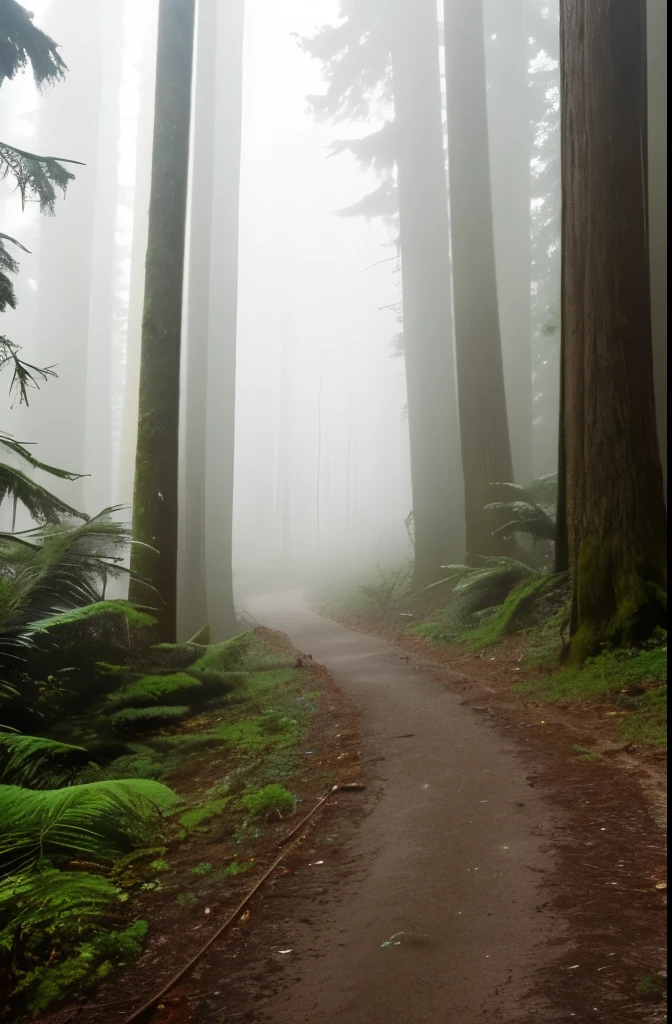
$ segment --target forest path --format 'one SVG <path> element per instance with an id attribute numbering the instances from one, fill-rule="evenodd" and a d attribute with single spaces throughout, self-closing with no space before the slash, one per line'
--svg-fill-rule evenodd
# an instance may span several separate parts
<path id="1" fill-rule="evenodd" d="M 300 593 L 293 592 L 246 599 L 244 608 L 265 626 L 288 634 L 296 648 L 323 665 L 361 712 L 363 762 L 375 763 L 376 783 L 367 795 L 368 813 L 345 853 L 357 868 L 316 912 L 310 950 L 294 949 L 301 978 L 277 997 L 267 1019 L 274 1024 L 450 1024 L 535 1020 L 535 1009 L 525 997 L 534 986 L 533 973 L 549 940 L 560 937 L 561 926 L 539 907 L 543 874 L 552 866 L 544 838 L 551 830 L 550 808 L 529 784 L 516 749 L 440 683 L 441 670 L 431 670 L 390 642 L 350 630 L 313 612 Z M 380 945 L 398 931 L 426 935 L 427 943 L 384 948 Z M 323 883 L 330 886 L 327 866 Z"/>

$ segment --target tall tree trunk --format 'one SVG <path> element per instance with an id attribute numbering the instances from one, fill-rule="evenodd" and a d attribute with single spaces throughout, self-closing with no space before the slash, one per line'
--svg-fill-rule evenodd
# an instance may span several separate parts
<path id="1" fill-rule="evenodd" d="M 604 0 L 563 0 L 561 11 L 562 186 L 562 414 L 563 489 L 570 569 L 572 573 L 571 656 L 577 662 L 597 652 L 603 643 L 640 642 L 666 620 L 666 522 L 654 403 L 647 233 L 647 113 L 645 0 L 611 3 Z"/>
<path id="2" fill-rule="evenodd" d="M 144 34 L 139 82 L 139 103 L 136 127 L 135 160 L 135 177 L 133 193 L 133 227 L 131 249 L 131 265 L 126 337 L 124 376 L 124 395 L 122 417 L 120 454 L 115 500 L 130 505 L 132 501 L 137 436 L 141 340 L 145 282 L 145 261 L 147 248 L 149 199 L 151 190 L 152 141 L 156 77 L 155 73 L 157 40 L 156 23 L 152 18 Z"/>
<path id="3" fill-rule="evenodd" d="M 94 513 L 114 504 L 113 455 L 113 418 L 115 375 L 115 347 L 117 324 L 117 305 L 115 291 L 117 284 L 116 268 L 118 263 L 117 220 L 119 197 L 120 123 L 120 97 L 123 37 L 123 5 L 114 0 L 106 0 L 100 7 L 103 31 L 102 60 L 102 93 L 97 123 L 98 137 L 97 165 L 89 310 L 86 397 L 86 466 L 91 475 L 85 482 L 86 510 Z"/>
<path id="4" fill-rule="evenodd" d="M 238 628 L 233 596 L 232 573 L 233 490 L 234 470 L 236 353 L 238 281 L 238 249 L 243 67 L 244 0 L 230 0 L 226 5 L 218 4 L 217 119 L 214 159 L 215 191 L 213 197 L 212 218 L 218 232 L 213 243 L 207 385 L 206 531 L 207 597 L 212 641 L 216 642 L 231 637 Z"/>
<path id="5" fill-rule="evenodd" d="M 649 233 L 654 379 L 659 443 L 665 488 L 666 484 L 667 437 L 667 0 L 648 0 L 647 7 L 648 29 L 648 96 L 649 210 Z"/>
<path id="6" fill-rule="evenodd" d="M 205 499 L 206 491 L 206 403 L 210 317 L 210 295 L 213 230 L 213 168 L 216 125 L 217 69 L 217 35 L 218 17 L 216 0 L 199 0 L 198 6 L 194 98 L 193 149 L 191 163 L 190 216 L 186 337 L 186 359 L 184 427 L 180 497 L 180 541 L 179 564 L 178 634 L 184 639 L 190 638 L 208 622 L 206 567 Z"/>
<path id="7" fill-rule="evenodd" d="M 497 38 L 489 42 L 491 87 L 488 96 L 494 237 L 504 375 L 514 479 L 524 486 L 532 480 L 532 418 L 531 291 L 531 219 L 530 214 L 531 182 L 530 161 L 532 154 L 529 98 L 527 0 L 496 0 L 491 24 Z"/>
<path id="8" fill-rule="evenodd" d="M 178 457 L 181 332 L 187 186 L 188 177 L 195 0 L 161 0 L 159 12 L 151 190 L 140 372 L 139 411 L 133 513 L 133 535 L 138 544 L 132 550 L 131 569 L 154 587 L 160 600 L 158 633 L 164 642 L 175 642 L 176 630 L 178 511 Z M 135 584 L 131 588 L 132 599 L 148 601 L 147 588 Z M 143 545 L 155 547 L 157 555 Z"/>
<path id="9" fill-rule="evenodd" d="M 503 372 L 493 234 L 482 8 L 480 0 L 445 0 L 446 67 L 450 204 L 455 333 L 466 522 L 466 548 L 469 553 L 500 554 L 506 545 L 492 535 L 491 517 L 483 510 L 489 499 L 489 484 L 512 480 L 512 465 Z"/>
<path id="10" fill-rule="evenodd" d="M 405 0 L 393 0 L 392 60 L 397 150 L 405 361 L 415 536 L 415 561 L 412 585 L 417 590 L 440 578 L 440 565 L 464 559 L 464 509 L 453 351 L 447 194 L 441 110 L 438 21 L 435 0 L 419 0 L 411 5 Z"/>

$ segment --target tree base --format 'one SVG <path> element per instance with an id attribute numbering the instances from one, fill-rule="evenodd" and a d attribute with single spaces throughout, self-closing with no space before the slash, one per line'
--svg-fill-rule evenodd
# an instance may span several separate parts
<path id="1" fill-rule="evenodd" d="M 638 646 L 650 639 L 657 629 L 666 627 L 667 601 L 664 552 L 646 552 L 622 541 L 584 541 L 581 545 L 573 587 L 568 661 L 579 665 L 588 658 L 598 654 L 607 646 Z"/>

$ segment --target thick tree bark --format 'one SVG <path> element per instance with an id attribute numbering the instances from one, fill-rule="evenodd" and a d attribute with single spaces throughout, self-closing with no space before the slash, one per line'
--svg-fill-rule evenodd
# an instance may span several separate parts
<path id="1" fill-rule="evenodd" d="M 199 0 L 196 31 L 193 148 L 191 164 L 190 219 L 186 332 L 186 358 L 183 444 L 181 454 L 179 582 L 178 613 L 178 635 L 185 640 L 195 635 L 209 620 L 207 604 L 205 507 L 206 493 L 206 403 L 210 314 L 210 290 L 213 225 L 212 211 L 214 176 L 213 172 L 217 90 L 217 33 L 218 17 L 216 0 Z"/>
<path id="2" fill-rule="evenodd" d="M 188 177 L 195 0 L 161 0 L 159 12 L 153 155 L 140 372 L 139 411 L 133 513 L 134 547 L 131 560 L 131 569 L 154 587 L 160 600 L 158 633 L 164 642 L 174 642 L 176 634 L 178 511 L 178 455 L 181 339 L 187 185 Z M 132 599 L 148 601 L 147 589 L 134 583 L 130 591 Z M 144 544 L 157 549 L 154 555 Z"/>
<path id="3" fill-rule="evenodd" d="M 435 0 L 417 0 L 412 5 L 403 0 L 395 0 L 391 8 L 393 26 L 392 55 L 395 120 L 398 130 L 398 177 L 405 357 L 415 539 L 414 589 L 418 590 L 440 578 L 441 565 L 464 560 L 463 494 L 453 350 L 447 194 L 441 113 L 438 22 Z"/>
<path id="4" fill-rule="evenodd" d="M 649 193 L 649 234 L 654 380 L 659 444 L 664 481 L 666 485 L 667 437 L 667 0 L 647 0 L 648 35 L 648 115 Z"/>
<path id="5" fill-rule="evenodd" d="M 206 395 L 206 564 L 207 599 L 212 642 L 218 642 L 236 634 L 238 627 L 233 595 L 232 572 L 233 493 L 234 469 L 237 302 L 238 296 L 238 255 L 242 109 L 244 0 L 230 0 L 225 4 L 218 4 L 217 81 L 217 125 L 215 138 L 212 219 L 217 228 L 212 248 L 207 390 Z"/>
<path id="6" fill-rule="evenodd" d="M 644 641 L 666 618 L 666 524 L 654 402 L 648 260 L 646 41 L 645 0 L 615 3 L 604 0 L 563 0 L 561 7 L 562 199 L 562 424 L 563 487 L 569 564 L 573 580 L 570 656 L 577 662 L 597 652 L 602 644 Z"/>
<path id="7" fill-rule="evenodd" d="M 500 554 L 507 545 L 492 536 L 491 516 L 483 509 L 488 502 L 490 484 L 513 480 L 513 475 L 503 371 L 493 233 L 482 8 L 480 0 L 445 0 L 447 112 L 453 285 L 460 428 L 466 516 L 466 548 L 469 553 Z"/>

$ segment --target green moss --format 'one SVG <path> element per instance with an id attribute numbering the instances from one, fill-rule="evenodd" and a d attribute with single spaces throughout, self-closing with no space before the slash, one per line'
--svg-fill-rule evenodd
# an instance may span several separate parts
<path id="1" fill-rule="evenodd" d="M 667 646 L 658 643 L 654 646 L 639 650 L 630 648 L 607 651 L 597 657 L 589 659 L 581 666 L 569 665 L 557 672 L 520 685 L 517 689 L 528 696 L 543 701 L 614 701 L 631 713 L 622 724 L 624 736 L 634 742 L 664 747 L 666 740 L 666 730 L 667 678 Z"/>
<path id="2" fill-rule="evenodd" d="M 198 660 L 194 663 L 193 668 L 198 671 L 219 673 L 232 671 L 238 668 L 242 663 L 253 636 L 250 631 L 221 643 L 207 648 Z"/>
<path id="3" fill-rule="evenodd" d="M 211 800 L 197 807 L 189 809 L 181 814 L 178 819 L 181 826 L 187 830 L 194 830 L 201 829 L 208 826 L 214 818 L 218 816 L 223 812 L 230 800 L 229 796 L 219 799 Z"/>
<path id="4" fill-rule="evenodd" d="M 152 616 L 140 611 L 127 601 L 121 600 L 107 600 L 93 603 L 52 617 L 45 621 L 44 626 L 34 626 L 34 632 L 47 632 L 59 626 L 78 625 L 89 620 L 108 615 L 115 615 L 120 616 L 131 626 L 138 628 L 149 628 L 155 625 L 156 621 Z"/>
<path id="5" fill-rule="evenodd" d="M 191 907 L 195 906 L 198 902 L 197 898 L 194 894 L 190 893 L 183 893 L 177 896 L 176 901 L 179 906 L 186 907 Z"/>
<path id="6" fill-rule="evenodd" d="M 69 998 L 80 998 L 90 993 L 122 967 L 137 959 L 142 951 L 148 930 L 147 921 L 138 920 L 122 931 L 114 931 L 100 934 L 90 941 L 80 944 L 75 954 L 55 963 L 41 965 L 26 974 L 15 988 L 13 996 L 22 996 L 32 1016 L 37 1016 L 55 1004 Z"/>
<path id="7" fill-rule="evenodd" d="M 573 594 L 573 620 L 576 624 L 570 643 L 570 661 L 577 665 L 594 656 L 607 644 L 615 647 L 641 643 L 649 639 L 657 628 L 666 626 L 667 602 L 663 570 L 666 560 L 664 550 L 652 552 L 650 556 L 642 551 L 631 541 L 600 539 L 584 539 L 581 543 L 575 575 Z"/>
<path id="8" fill-rule="evenodd" d="M 255 865 L 253 861 L 244 862 L 240 863 L 236 860 L 234 860 L 224 869 L 218 873 L 218 877 L 233 877 L 245 873 L 254 867 Z"/>
<path id="9" fill-rule="evenodd" d="M 212 873 L 213 867 L 210 862 L 202 862 L 190 869 L 190 873 L 198 875 L 204 875 Z"/>
<path id="10" fill-rule="evenodd" d="M 666 990 L 666 980 L 663 976 L 656 972 L 648 972 L 638 980 L 635 989 L 636 993 L 639 997 L 648 1001 L 661 1001 Z"/>
<path id="11" fill-rule="evenodd" d="M 296 807 L 297 798 L 283 787 L 277 784 L 270 784 L 254 792 L 248 794 L 242 798 L 241 803 L 252 816 L 267 818 L 274 814 L 284 817 L 293 813 Z"/>
<path id="12" fill-rule="evenodd" d="M 579 745 L 574 745 L 572 749 L 576 755 L 576 761 L 589 762 L 602 759 L 603 755 Z"/>

